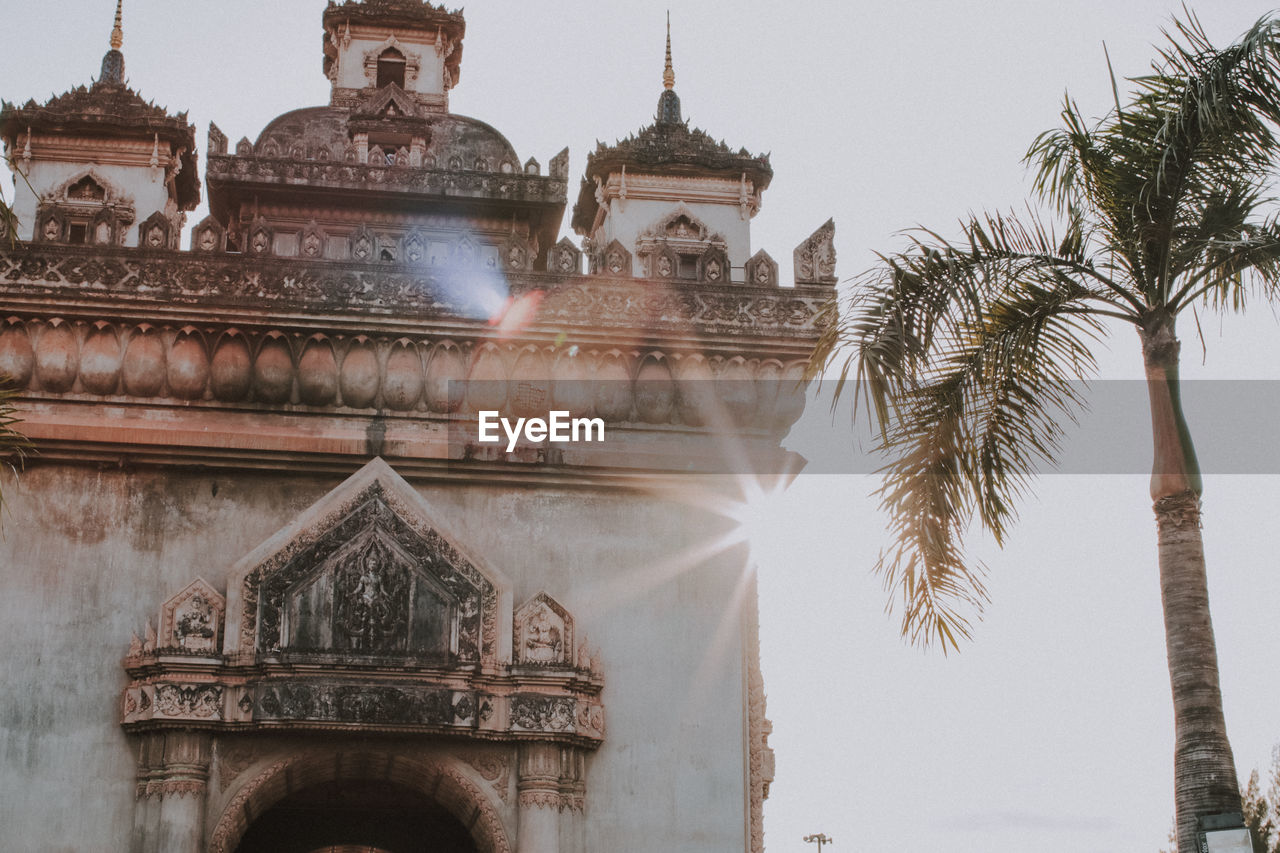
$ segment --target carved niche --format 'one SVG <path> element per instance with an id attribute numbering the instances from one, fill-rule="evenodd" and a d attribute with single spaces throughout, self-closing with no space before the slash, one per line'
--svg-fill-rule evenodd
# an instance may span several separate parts
<path id="1" fill-rule="evenodd" d="M 573 666 L 574 642 L 574 625 L 572 617 L 564 607 L 544 592 L 540 592 L 516 611 L 514 622 L 513 657 L 517 663 L 527 664 Z"/>
<path id="2" fill-rule="evenodd" d="M 746 281 L 747 285 L 764 286 L 776 286 L 778 282 L 777 264 L 764 249 L 760 249 L 746 262 Z"/>
<path id="3" fill-rule="evenodd" d="M 607 276 L 622 277 L 631 275 L 632 265 L 632 254 L 615 238 L 604 250 L 600 259 L 600 273 Z"/>
<path id="4" fill-rule="evenodd" d="M 159 621 L 158 642 L 161 647 L 187 652 L 202 652 L 214 655 L 219 654 L 222 638 L 221 634 L 225 607 L 225 598 L 202 578 L 198 578 L 162 605 Z"/>
<path id="5" fill-rule="evenodd" d="M 727 255 L 723 248 L 716 246 L 712 246 L 707 249 L 698 260 L 698 277 L 700 281 L 712 284 L 720 284 L 728 281 L 730 268 Z"/>
<path id="6" fill-rule="evenodd" d="M 835 285 L 837 280 L 835 272 L 836 256 L 834 241 L 835 226 L 834 220 L 830 219 L 794 250 L 794 275 L 796 285 Z"/>
<path id="7" fill-rule="evenodd" d="M 134 221 L 135 215 L 132 199 L 126 196 L 114 185 L 91 168 L 75 174 L 52 192 L 42 196 L 37 209 L 35 239 L 44 242 L 66 242 L 80 244 L 116 245 L 123 242 L 128 226 Z"/>
<path id="8" fill-rule="evenodd" d="M 324 256 L 326 244 L 326 234 L 320 229 L 315 220 L 311 220 L 302 233 L 299 245 L 301 257 L 312 259 L 318 259 Z"/>
<path id="9" fill-rule="evenodd" d="M 536 246 L 531 246 L 528 240 L 517 234 L 511 234 L 504 242 L 501 247 L 501 258 L 504 267 L 510 270 L 520 272 L 533 270 L 533 261 L 536 254 Z"/>
<path id="10" fill-rule="evenodd" d="M 226 251 L 226 231 L 220 223 L 211 214 L 202 220 L 192 229 L 191 246 L 192 251 L 209 253 Z"/>
<path id="11" fill-rule="evenodd" d="M 378 246 L 377 238 L 371 230 L 365 226 L 361 226 L 354 234 L 352 238 L 351 251 L 353 258 L 358 261 L 370 261 L 375 258 Z"/>
<path id="12" fill-rule="evenodd" d="M 415 264 L 420 264 L 426 259 L 427 253 L 426 240 L 421 231 L 414 229 L 405 236 L 402 242 L 402 257 L 406 263 Z"/>
<path id="13" fill-rule="evenodd" d="M 250 227 L 246 245 L 246 250 L 248 254 L 256 256 L 265 256 L 272 253 L 273 245 L 273 232 L 267 225 L 265 219 L 258 217 Z"/>
<path id="14" fill-rule="evenodd" d="M 156 211 L 139 225 L 139 246 L 148 249 L 162 249 L 171 248 L 171 240 L 172 224 L 162 212 Z"/>
<path id="15" fill-rule="evenodd" d="M 547 266 L 549 272 L 563 274 L 576 275 L 581 273 L 581 251 L 565 236 L 549 250 Z"/>

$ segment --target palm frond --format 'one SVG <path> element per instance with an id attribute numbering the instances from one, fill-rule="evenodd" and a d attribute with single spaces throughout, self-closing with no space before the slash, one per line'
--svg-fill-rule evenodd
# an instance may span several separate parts
<path id="1" fill-rule="evenodd" d="M 0 464 L 15 472 L 20 470 L 31 446 L 29 441 L 16 427 L 22 421 L 15 413 L 13 406 L 18 394 L 17 390 L 8 385 L 4 376 L 0 376 Z M 4 496 L 0 491 L 0 511 L 4 510 Z"/>
<path id="2" fill-rule="evenodd" d="M 862 280 L 851 309 L 857 312 L 830 341 L 852 346 L 840 368 L 842 382 L 854 371 L 859 393 L 875 414 L 889 460 L 879 495 L 889 518 L 894 543 L 881 557 L 876 569 L 902 608 L 902 631 L 914 642 L 952 647 L 970 632 L 969 613 L 979 613 L 986 598 L 981 566 L 971 566 L 963 552 L 963 535 L 975 516 L 1000 542 L 1015 514 L 1016 501 L 1038 467 L 1053 460 L 1062 434 L 1061 421 L 1071 419 L 1082 404 L 1077 383 L 1093 372 L 1090 348 L 1103 316 L 1132 318 L 1085 255 L 1088 238 L 1077 222 L 1060 238 L 1033 217 L 1029 224 L 1011 216 L 991 216 L 963 223 L 963 240 L 950 244 L 931 232 L 917 232 L 908 251 L 891 256 Z"/>

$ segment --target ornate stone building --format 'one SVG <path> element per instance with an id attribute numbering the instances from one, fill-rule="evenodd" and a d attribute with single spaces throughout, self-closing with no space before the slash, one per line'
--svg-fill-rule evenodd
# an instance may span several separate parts
<path id="1" fill-rule="evenodd" d="M 41 104 L 2 104 L 0 132 L 17 179 L 18 233 L 0 249 L 0 373 L 22 390 L 23 427 L 39 449 L 20 479 L 3 480 L 8 509 L 0 549 L 0 619 L 12 644 L 0 662 L 0 848 L 155 853 L 286 851 L 760 851 L 762 803 L 773 773 L 756 641 L 755 588 L 729 512 L 748 471 L 773 475 L 795 466 L 780 439 L 804 406 L 796 385 L 834 276 L 829 224 L 797 250 L 795 287 L 779 287 L 777 263 L 749 246 L 749 223 L 772 176 L 768 159 L 730 150 L 682 122 L 669 62 L 655 122 L 634 137 L 591 153 L 572 221 L 583 248 L 558 233 L 567 202 L 568 154 L 524 162 L 494 127 L 449 111 L 449 90 L 460 81 L 464 16 L 417 0 L 345 0 L 324 10 L 323 68 L 333 87 L 329 105 L 290 111 L 234 146 L 211 124 L 204 167 L 210 210 L 181 250 L 178 235 L 200 196 L 194 127 L 145 101 L 125 84 L 120 15 L 98 80 Z M 510 448 L 478 440 L 478 411 L 530 416 L 558 409 L 601 421 L 607 440 L 553 445 L 529 436 Z"/>

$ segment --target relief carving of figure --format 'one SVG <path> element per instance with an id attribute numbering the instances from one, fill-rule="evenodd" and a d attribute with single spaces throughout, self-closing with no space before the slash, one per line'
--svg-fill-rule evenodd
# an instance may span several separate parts
<path id="1" fill-rule="evenodd" d="M 670 258 L 664 255 L 659 257 L 657 265 L 658 274 L 663 277 L 671 277 L 673 270 L 672 263 Z"/>
<path id="2" fill-rule="evenodd" d="M 713 259 L 706 264 L 706 276 L 709 281 L 718 281 L 721 276 L 721 269 L 719 261 Z"/>
<path id="3" fill-rule="evenodd" d="M 208 228 L 201 232 L 199 240 L 199 246 L 202 251 L 213 251 L 216 245 L 217 240 L 217 236 L 212 228 Z"/>
<path id="4" fill-rule="evenodd" d="M 44 239 L 51 242 L 59 239 L 61 229 L 59 223 L 54 219 L 48 219 L 45 224 L 43 230 Z"/>
<path id="5" fill-rule="evenodd" d="M 402 648 L 407 638 L 408 594 L 409 579 L 406 569 L 392 559 L 385 545 L 374 539 L 338 570 L 335 580 L 335 637 L 344 636 L 347 647 L 357 651 L 382 652 Z"/>
<path id="6" fill-rule="evenodd" d="M 198 591 L 190 599 L 181 613 L 177 615 L 174 632 L 178 647 L 189 650 L 206 650 L 214 648 L 215 630 L 215 617 L 213 605 Z"/>
<path id="7" fill-rule="evenodd" d="M 526 630 L 524 657 L 527 662 L 544 663 L 561 662 L 563 654 L 563 646 L 561 630 L 549 608 L 544 603 L 531 617 Z"/>
<path id="8" fill-rule="evenodd" d="M 268 248 L 268 239 L 267 234 L 263 231 L 258 231 L 254 233 L 251 242 L 251 246 L 254 253 L 259 254 L 265 254 Z"/>

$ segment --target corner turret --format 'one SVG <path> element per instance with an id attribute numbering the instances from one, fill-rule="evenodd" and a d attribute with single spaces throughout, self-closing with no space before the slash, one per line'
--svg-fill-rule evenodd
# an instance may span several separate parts
<path id="1" fill-rule="evenodd" d="M 109 49 L 102 61 L 100 78 L 87 87 L 81 86 L 39 105 L 32 99 L 21 107 L 0 101 L 0 134 L 13 169 L 20 173 L 15 183 L 14 211 L 19 223 L 18 237 L 39 242 L 119 245 L 175 249 L 187 212 L 200 201 L 194 130 L 184 113 L 169 115 L 166 109 L 145 101 L 126 84 L 123 52 L 122 0 L 118 0 Z"/>
<path id="2" fill-rule="evenodd" d="M 773 176 L 767 155 L 755 156 L 742 149 L 736 152 L 682 119 L 680 100 L 675 91 L 669 19 L 662 90 L 653 124 L 612 146 L 601 144 L 590 154 L 571 225 L 583 238 L 594 271 L 606 274 L 716 282 L 745 281 L 751 256 L 749 223 L 760 207 L 762 194 Z"/>

